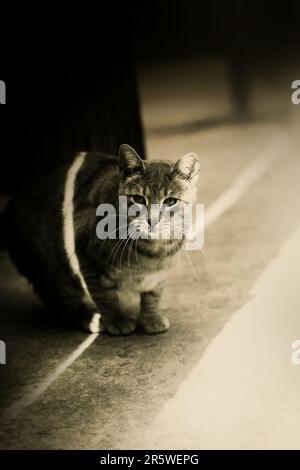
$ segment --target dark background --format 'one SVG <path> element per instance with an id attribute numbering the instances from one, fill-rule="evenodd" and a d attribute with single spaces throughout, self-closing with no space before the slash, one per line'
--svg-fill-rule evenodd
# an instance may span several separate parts
<path id="1" fill-rule="evenodd" d="M 136 69 L 137 64 L 187 58 L 193 56 L 222 56 L 228 60 L 237 109 L 240 119 L 247 111 L 247 70 L 255 62 L 284 61 L 288 55 L 300 53 L 299 38 L 300 24 L 299 1 L 291 0 L 277 3 L 252 1 L 156 1 L 100 4 L 83 11 L 81 6 L 69 6 L 65 12 L 62 5 L 47 7 L 45 4 L 30 11 L 19 6 L 12 11 L 2 13 L 0 79 L 7 83 L 7 105 L 1 107 L 0 154 L 0 193 L 11 192 L 25 180 L 44 169 L 50 169 L 73 158 L 74 152 L 82 150 L 99 150 L 115 154 L 120 143 L 127 142 L 145 154 L 139 108 Z"/>

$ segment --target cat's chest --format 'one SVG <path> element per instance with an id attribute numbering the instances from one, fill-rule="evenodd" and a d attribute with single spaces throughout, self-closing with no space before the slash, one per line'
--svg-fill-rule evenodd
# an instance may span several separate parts
<path id="1" fill-rule="evenodd" d="M 103 274 L 101 281 L 103 287 L 106 282 L 106 288 L 113 288 L 115 291 L 118 304 L 120 311 L 133 318 L 137 318 L 140 313 L 140 297 L 143 292 L 148 292 L 155 289 L 159 283 L 165 279 L 166 275 L 165 271 L 150 272 L 142 275 L 137 273 L 130 272 L 126 270 L 122 270 L 122 272 L 110 272 L 109 277 Z"/>
<path id="2" fill-rule="evenodd" d="M 125 278 L 120 280 L 119 285 L 121 289 L 124 286 L 128 286 L 128 288 L 137 292 L 147 292 L 154 289 L 161 282 L 166 278 L 166 271 L 159 271 L 152 273 L 148 273 L 141 276 L 135 276 L 131 279 Z"/>
<path id="3" fill-rule="evenodd" d="M 122 272 L 116 271 L 111 271 L 109 274 L 109 279 L 113 280 L 114 287 L 119 291 L 123 291 L 139 293 L 146 292 L 155 289 L 156 286 L 165 279 L 167 274 L 166 270 L 161 270 L 152 272 L 144 273 L 135 272 L 131 270 L 122 270 Z M 107 282 L 107 276 L 101 278 L 101 282 Z"/>

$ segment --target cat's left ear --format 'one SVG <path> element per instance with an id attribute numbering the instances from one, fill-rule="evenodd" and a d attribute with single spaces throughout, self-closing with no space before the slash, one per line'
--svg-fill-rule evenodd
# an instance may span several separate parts
<path id="1" fill-rule="evenodd" d="M 126 144 L 122 144 L 119 149 L 119 164 L 121 173 L 126 176 L 135 173 L 141 172 L 145 169 L 145 165 L 143 161 L 136 152 L 133 148 Z"/>
<path id="2" fill-rule="evenodd" d="M 198 156 L 193 153 L 188 153 L 179 159 L 175 164 L 171 170 L 176 174 L 182 179 L 186 180 L 187 182 L 194 183 L 198 180 L 200 166 L 200 162 Z"/>

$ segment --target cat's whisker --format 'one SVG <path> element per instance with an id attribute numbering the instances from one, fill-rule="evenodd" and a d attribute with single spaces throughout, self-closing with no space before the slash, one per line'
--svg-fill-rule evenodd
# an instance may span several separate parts
<path id="1" fill-rule="evenodd" d="M 112 255 L 113 256 L 112 263 L 111 261 L 112 266 L 114 264 L 114 260 L 115 258 L 117 253 L 122 245 L 127 239 L 125 238 L 119 240 L 116 246 L 112 251 L 109 256 L 106 262 L 107 265 L 110 259 Z"/>
<path id="2" fill-rule="evenodd" d="M 133 241 L 132 239 L 129 243 L 129 245 L 127 255 L 127 265 L 129 269 L 130 271 L 131 269 L 131 265 L 130 260 L 132 248 Z"/>
<path id="3" fill-rule="evenodd" d="M 178 256 L 177 267 L 180 267 L 181 265 L 181 250 L 178 251 Z"/>
<path id="4" fill-rule="evenodd" d="M 120 239 L 117 244 L 115 248 L 114 248 L 110 254 L 108 259 L 107 260 L 106 265 L 109 261 L 109 260 L 114 253 L 113 261 L 112 259 L 112 263 L 113 265 L 114 261 L 116 255 L 119 250 L 119 249 L 122 245 L 124 241 L 126 241 L 131 230 L 131 228 L 128 232 L 127 230 L 127 237 L 124 239 Z M 127 224 L 122 225 L 124 226 L 119 227 L 120 229 L 123 228 L 127 227 Z"/>
<path id="5" fill-rule="evenodd" d="M 106 263 L 107 265 L 111 257 L 114 253 L 118 246 L 122 241 L 122 239 L 118 241 L 116 245 L 112 250 L 109 255 L 106 261 Z"/>
<path id="6" fill-rule="evenodd" d="M 100 255 L 101 249 L 102 249 L 105 242 L 110 239 L 111 240 L 110 236 L 114 233 L 126 227 L 127 227 L 127 223 L 123 225 L 119 227 L 118 227 L 114 230 L 108 233 L 108 236 L 104 239 L 106 240 L 103 240 L 100 246 L 100 248 L 98 254 L 99 255 Z"/>
<path id="7" fill-rule="evenodd" d="M 135 242 L 135 254 L 138 265 L 139 264 L 139 260 L 138 256 L 137 247 L 138 239 L 136 239 Z"/>
<path id="8" fill-rule="evenodd" d="M 134 227 L 131 227 L 128 232 L 128 238 L 126 239 L 126 243 L 125 243 L 121 253 L 120 261 L 119 266 L 120 264 L 120 270 L 122 266 L 122 258 L 127 245 L 131 240 L 131 237 L 130 236 L 134 231 L 135 230 Z"/>
<path id="9" fill-rule="evenodd" d="M 205 258 L 206 254 L 206 251 L 205 253 L 204 248 L 200 248 L 202 249 L 198 249 L 197 251 L 201 251 L 201 253 Z M 188 235 L 191 233 L 185 229 L 182 229 L 184 234 L 184 235 Z M 186 249 L 185 251 L 187 251 Z"/>
<path id="10" fill-rule="evenodd" d="M 194 276 L 194 278 L 197 282 L 199 280 L 198 277 L 197 273 L 193 264 L 187 251 L 183 245 L 182 247 L 183 249 L 185 254 L 186 254 L 188 260 L 192 271 Z"/>
<path id="11" fill-rule="evenodd" d="M 128 261 L 128 266 L 130 270 L 131 268 L 130 262 L 132 251 L 132 250 L 134 243 L 135 239 L 131 237 L 130 236 L 131 240 L 131 244 L 130 242 L 129 246 L 127 259 Z M 136 234 L 137 231 L 135 227 L 134 228 L 133 234 Z"/>

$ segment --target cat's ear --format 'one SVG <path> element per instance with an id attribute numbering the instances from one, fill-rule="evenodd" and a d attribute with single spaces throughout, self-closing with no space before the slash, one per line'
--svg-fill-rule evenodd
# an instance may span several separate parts
<path id="1" fill-rule="evenodd" d="M 143 161 L 136 152 L 133 148 L 126 144 L 122 144 L 119 149 L 119 160 L 120 172 L 125 176 L 135 173 L 140 173 L 145 169 L 145 165 Z"/>
<path id="2" fill-rule="evenodd" d="M 172 172 L 174 172 L 178 177 L 187 181 L 188 182 L 195 183 L 197 180 L 199 175 L 200 163 L 199 159 L 196 154 L 192 153 L 188 153 L 179 159 L 172 168 Z"/>

